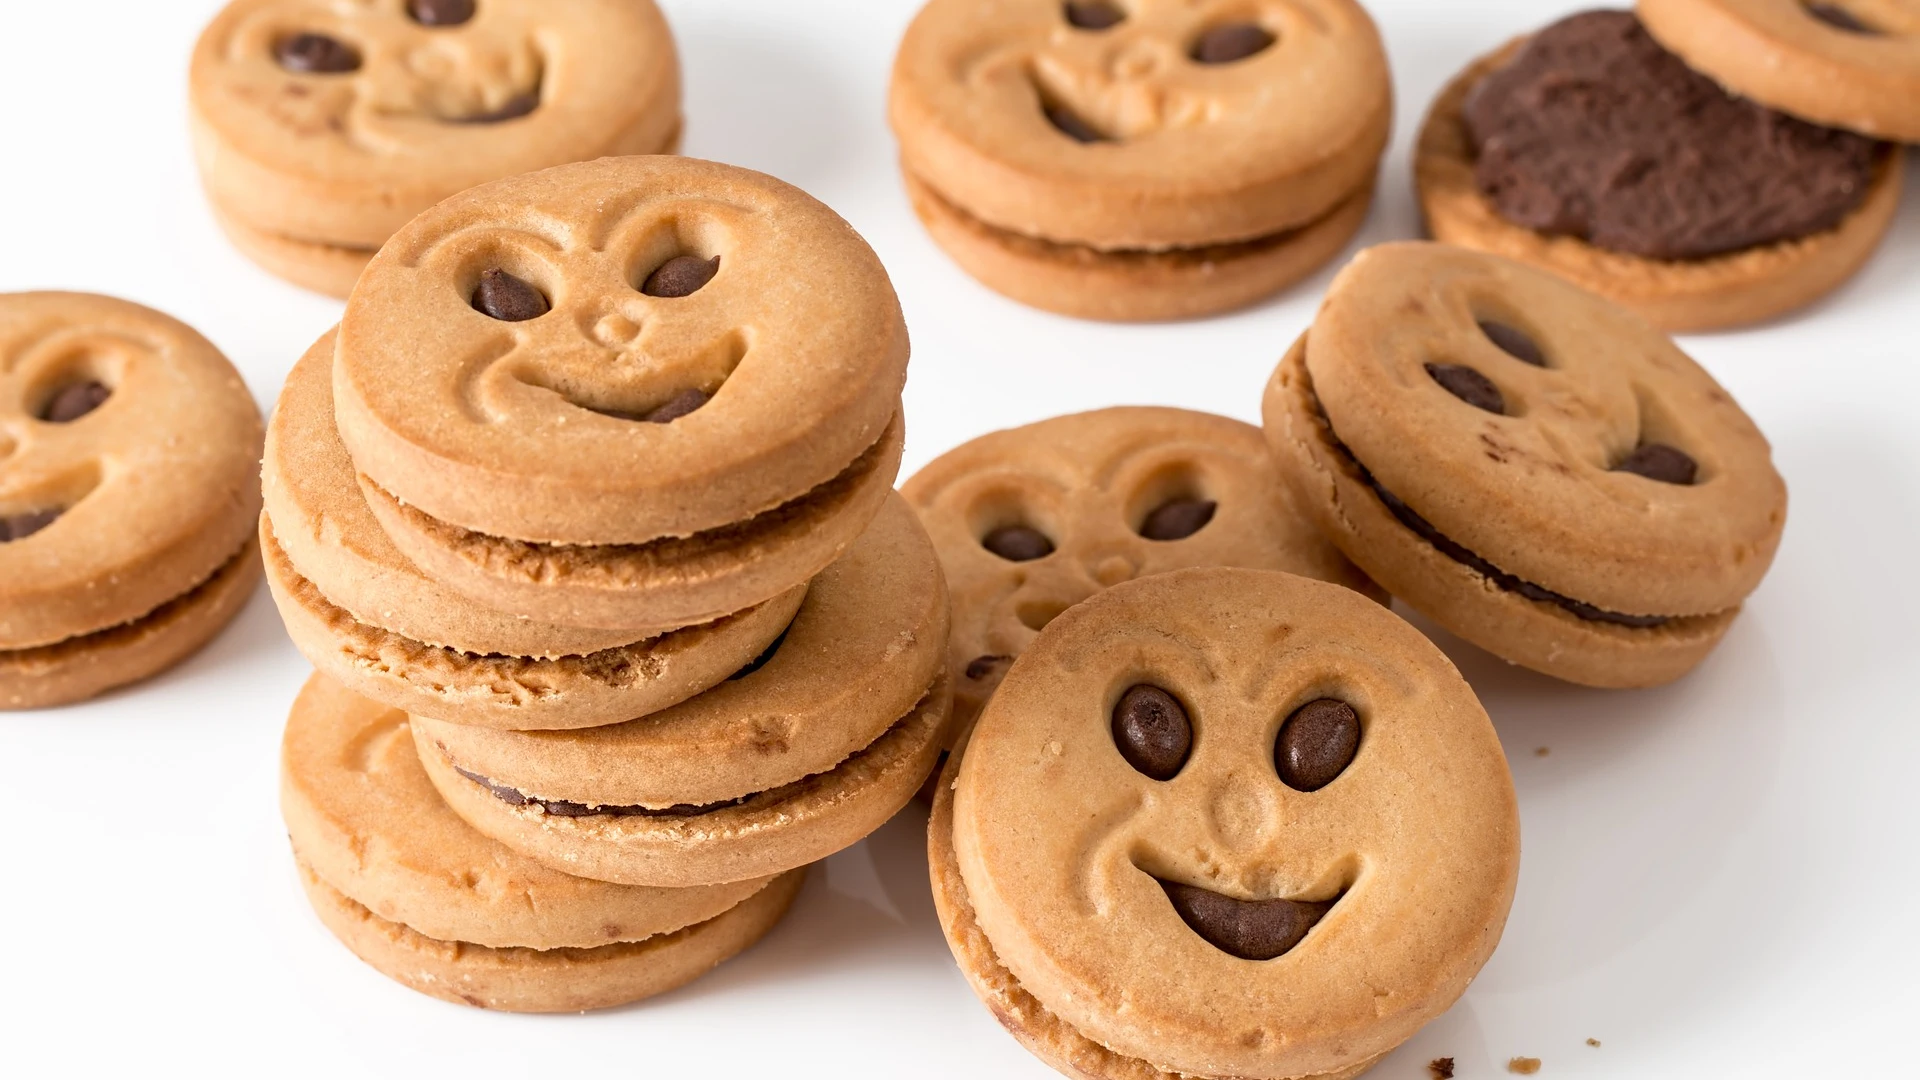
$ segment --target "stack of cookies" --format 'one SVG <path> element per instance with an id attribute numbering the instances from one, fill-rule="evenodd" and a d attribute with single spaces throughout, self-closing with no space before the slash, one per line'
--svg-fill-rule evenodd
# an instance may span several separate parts
<path id="1" fill-rule="evenodd" d="M 1373 23 L 1355 0 L 1297 0 L 1284 4 L 1199 4 L 1183 0 L 931 0 L 910 26 L 894 64 L 889 109 L 913 206 L 937 243 L 983 284 L 1032 306 L 1089 319 L 1150 320 L 1200 316 L 1248 305 L 1303 278 L 1339 253 L 1366 217 L 1391 120 L 1391 86 L 1384 49 Z"/>
<path id="2" fill-rule="evenodd" d="M 781 915 L 805 866 L 862 838 L 904 805 L 932 769 L 948 716 L 946 587 L 930 540 L 891 486 L 900 461 L 907 337 L 895 293 L 872 250 L 828 208 L 771 177 L 705 162 L 654 156 L 571 165 L 483 186 L 445 202 L 401 230 L 367 268 L 340 324 L 294 368 L 269 431 L 261 532 L 271 584 L 293 638 L 320 671 L 289 724 L 284 765 L 286 813 L 316 907 L 339 936 L 373 965 L 429 993 L 497 1008 L 555 1010 L 618 1004 L 675 984 L 749 944 Z M 525 884 L 556 901 L 506 913 L 490 898 Z M 435 821 L 436 836 L 391 837 L 394 820 Z M 454 868 L 467 889 L 427 888 Z"/>
<path id="3" fill-rule="evenodd" d="M 190 74 L 191 116 L 199 168 L 216 217 L 237 248 L 267 270 L 307 288 L 344 298 L 378 246 L 410 219 L 442 199 L 476 184 L 541 168 L 613 154 L 669 153 L 678 147 L 681 124 L 679 67 L 670 29 L 652 0 L 402 0 L 319 5 L 305 0 L 234 0 L 205 29 L 194 52 Z"/>
<path id="4" fill-rule="evenodd" d="M 196 651 L 238 614 L 258 584 L 260 562 L 251 535 L 260 503 L 254 476 L 262 443 L 259 410 L 235 368 L 205 337 L 161 313 L 117 299 L 69 292 L 0 295 L 0 710 L 73 703 L 158 673 Z"/>

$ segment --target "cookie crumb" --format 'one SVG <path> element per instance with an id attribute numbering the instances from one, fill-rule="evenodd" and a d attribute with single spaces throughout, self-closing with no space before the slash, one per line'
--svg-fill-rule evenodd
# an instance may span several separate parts
<path id="1" fill-rule="evenodd" d="M 1542 746 L 1536 749 L 1535 754 L 1538 757 L 1544 758 L 1550 755 L 1550 747 Z"/>
<path id="2" fill-rule="evenodd" d="M 1540 1059 L 1524 1057 L 1515 1057 L 1510 1059 L 1507 1066 L 1509 1072 L 1521 1075 L 1532 1075 L 1538 1073 L 1542 1063 Z"/>
<path id="3" fill-rule="evenodd" d="M 1442 1057 L 1430 1061 L 1427 1066 L 1433 1080 L 1451 1080 L 1455 1074 L 1455 1066 L 1454 1059 L 1450 1057 Z"/>
<path id="4" fill-rule="evenodd" d="M 1589 1047 L 1598 1048 L 1602 1045 L 1599 1039 L 1593 1038 L 1587 1038 L 1586 1043 Z"/>

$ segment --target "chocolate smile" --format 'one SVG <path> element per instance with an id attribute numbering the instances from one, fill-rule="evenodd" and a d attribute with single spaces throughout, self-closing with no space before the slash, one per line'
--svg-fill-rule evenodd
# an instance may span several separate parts
<path id="1" fill-rule="evenodd" d="M 1294 948 L 1346 894 L 1345 886 L 1333 899 L 1319 902 L 1282 899 L 1244 901 L 1201 887 L 1156 878 L 1179 917 L 1200 937 L 1218 950 L 1241 959 L 1261 961 L 1277 958 Z"/>

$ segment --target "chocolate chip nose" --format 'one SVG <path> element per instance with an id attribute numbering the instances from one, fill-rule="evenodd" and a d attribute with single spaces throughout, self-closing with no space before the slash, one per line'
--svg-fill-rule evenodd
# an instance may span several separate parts
<path id="1" fill-rule="evenodd" d="M 1221 951 L 1241 959 L 1263 961 L 1283 955 L 1297 945 L 1338 901 L 1314 902 L 1286 900 L 1243 901 L 1203 888 L 1163 880 L 1159 881 L 1176 912 L 1199 937 Z"/>

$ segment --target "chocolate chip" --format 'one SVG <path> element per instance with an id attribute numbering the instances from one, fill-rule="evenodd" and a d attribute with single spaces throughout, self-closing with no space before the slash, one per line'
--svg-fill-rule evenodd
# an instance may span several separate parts
<path id="1" fill-rule="evenodd" d="M 657 424 L 666 424 L 697 411 L 711 400 L 709 395 L 697 389 L 682 390 L 665 403 L 646 414 L 644 421 Z"/>
<path id="2" fill-rule="evenodd" d="M 541 103 L 540 95 L 536 90 L 517 94 L 509 98 L 494 110 L 457 118 L 453 122 L 465 124 L 486 124 L 502 122 L 523 117 L 535 111 Z"/>
<path id="3" fill-rule="evenodd" d="M 9 516 L 0 516 L 0 543 L 21 540 L 44 529 L 60 517 L 63 511 L 59 510 L 47 510 L 31 512 Z"/>
<path id="4" fill-rule="evenodd" d="M 1108 0 L 1069 0 L 1064 6 L 1064 14 L 1068 23 L 1077 28 L 1091 30 L 1103 30 L 1108 29 L 1124 21 L 1126 17 L 1125 11 Z"/>
<path id="5" fill-rule="evenodd" d="M 1276 39 L 1272 34 L 1259 25 L 1250 23 L 1233 23 L 1216 27 L 1206 32 L 1195 43 L 1190 56 L 1196 61 L 1205 64 L 1222 64 L 1234 62 L 1250 57 L 1270 47 Z"/>
<path id="6" fill-rule="evenodd" d="M 1149 514 L 1139 529 L 1139 534 L 1148 540 L 1159 541 L 1176 541 L 1192 536 L 1211 522 L 1217 509 L 1217 502 L 1190 498 L 1177 498 L 1164 503 Z"/>
<path id="7" fill-rule="evenodd" d="M 551 309 L 548 299 L 533 285 L 498 268 L 484 271 L 471 300 L 472 307 L 494 319 L 510 322 L 528 321 L 544 315 Z"/>
<path id="8" fill-rule="evenodd" d="M 1176 698 L 1161 688 L 1146 684 L 1131 687 L 1122 697 L 1112 714 L 1112 736 L 1123 758 L 1140 773 L 1158 781 L 1170 780 L 1180 771 L 1191 751 L 1193 736 L 1191 724 L 1185 709 Z"/>
<path id="9" fill-rule="evenodd" d="M 1473 368 L 1455 364 L 1426 364 L 1426 371 L 1442 387 L 1461 400 L 1479 409 L 1498 414 L 1505 414 L 1504 398 L 1497 386 L 1485 376 Z"/>
<path id="10" fill-rule="evenodd" d="M 461 25 L 473 19 L 476 9 L 475 0 L 409 0 L 407 9 L 410 16 L 421 25 L 440 27 Z"/>
<path id="11" fill-rule="evenodd" d="M 709 260 L 689 255 L 682 255 L 669 260 L 650 273 L 640 289 L 646 295 L 662 298 L 681 298 L 695 293 L 715 277 L 720 267 L 720 257 L 716 256 Z"/>
<path id="12" fill-rule="evenodd" d="M 1684 486 L 1693 485 L 1697 475 L 1697 464 L 1689 455 L 1671 446 L 1658 443 L 1647 443 L 1638 447 L 1615 467 L 1615 471 L 1632 473 L 1662 483 Z"/>
<path id="13" fill-rule="evenodd" d="M 1287 900 L 1242 901 L 1203 888 L 1164 881 L 1160 882 L 1176 912 L 1195 933 L 1221 951 L 1241 959 L 1262 961 L 1281 956 L 1300 942 L 1334 904 L 1330 902 L 1307 902 Z"/>
<path id="14" fill-rule="evenodd" d="M 1534 340 L 1523 332 L 1503 323 L 1482 320 L 1478 325 L 1484 334 L 1498 347 L 1515 358 L 1534 366 L 1543 368 L 1547 366 L 1546 358 Z"/>
<path id="15" fill-rule="evenodd" d="M 329 74 L 347 73 L 359 69 L 362 61 L 359 52 L 352 46 L 324 34 L 304 32 L 278 41 L 274 51 L 277 62 L 287 70 L 300 73 Z"/>
<path id="16" fill-rule="evenodd" d="M 51 423 L 69 423 L 90 413 L 106 402 L 111 395 L 111 390 L 99 381 L 89 380 L 67 385 L 57 392 L 42 410 L 38 419 Z"/>
<path id="17" fill-rule="evenodd" d="M 983 547 L 1002 558 L 1016 563 L 1040 559 L 1052 554 L 1055 549 L 1050 539 L 1038 530 L 1022 525 L 997 527 L 982 539 Z"/>
<path id="18" fill-rule="evenodd" d="M 1076 141 L 1085 144 L 1107 141 L 1105 136 L 1076 114 L 1069 110 L 1057 105 L 1044 105 L 1043 110 L 1047 119 L 1055 128 Z"/>
<path id="19" fill-rule="evenodd" d="M 1322 698 L 1308 703 L 1295 711 L 1282 726 L 1275 744 L 1275 765 L 1281 780 L 1293 789 L 1304 792 L 1317 791 L 1336 779 L 1351 763 L 1358 749 L 1361 729 L 1356 712 L 1347 703 L 1331 698 Z"/>
<path id="20" fill-rule="evenodd" d="M 1011 661 L 1011 657 L 996 655 L 983 655 L 970 662 L 965 670 L 965 677 L 970 680 L 977 681 L 985 680 L 1003 665 Z"/>
<path id="21" fill-rule="evenodd" d="M 1880 32 L 1874 27 L 1862 21 L 1848 10 L 1838 5 L 1822 3 L 1809 3 L 1805 5 L 1808 13 L 1817 20 L 1847 32 L 1871 36 L 1878 36 Z"/>

